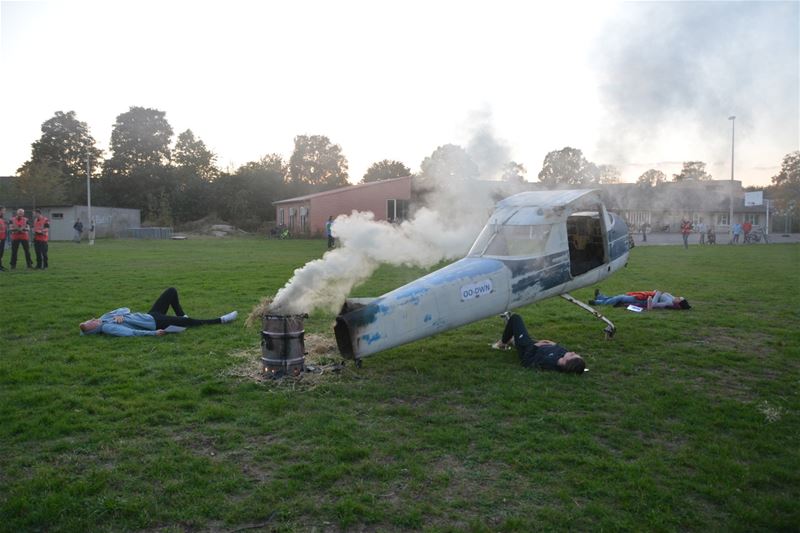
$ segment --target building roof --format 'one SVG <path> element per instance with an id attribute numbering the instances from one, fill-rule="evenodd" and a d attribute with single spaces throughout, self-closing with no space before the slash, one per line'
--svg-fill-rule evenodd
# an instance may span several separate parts
<path id="1" fill-rule="evenodd" d="M 565 206 L 585 197 L 600 192 L 596 189 L 585 189 L 583 190 L 549 190 L 525 192 L 519 193 L 509 197 L 498 203 L 498 207 L 520 207 L 527 206 L 544 207 L 548 208 Z"/>
<path id="2" fill-rule="evenodd" d="M 703 180 L 701 181 L 667 182 L 653 187 L 649 187 L 631 183 L 609 184 L 602 186 L 608 197 L 608 206 L 612 209 L 639 210 L 645 209 L 652 211 L 656 210 L 671 211 L 677 210 L 696 211 L 725 211 L 729 210 L 731 180 Z M 733 181 L 734 193 L 734 207 L 737 212 L 750 210 L 744 208 L 743 191 L 741 187 L 741 181 Z"/>
<path id="3" fill-rule="evenodd" d="M 364 188 L 380 185 L 392 182 L 396 182 L 404 180 L 411 180 L 413 176 L 406 176 L 408 177 L 403 177 L 353 185 L 349 185 L 330 190 L 298 197 L 291 198 L 273 202 L 273 205 L 277 205 L 289 203 L 294 203 L 320 197 L 338 194 L 348 192 L 355 189 Z"/>

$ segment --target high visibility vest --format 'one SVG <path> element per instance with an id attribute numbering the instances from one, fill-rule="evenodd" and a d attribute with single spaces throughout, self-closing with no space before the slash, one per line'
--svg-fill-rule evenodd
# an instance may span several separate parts
<path id="1" fill-rule="evenodd" d="M 6 238 L 7 232 L 6 222 L 4 219 L 0 217 L 0 241 L 4 240 Z"/>
<path id="2" fill-rule="evenodd" d="M 49 221 L 47 217 L 42 216 L 34 219 L 34 240 L 41 242 L 47 242 L 49 235 L 49 228 L 45 225 L 49 225 Z"/>
<path id="3" fill-rule="evenodd" d="M 646 301 L 650 297 L 654 297 L 656 291 L 635 291 L 633 292 L 627 292 L 626 295 L 633 296 L 638 300 Z"/>
<path id="4" fill-rule="evenodd" d="M 11 226 L 12 240 L 28 240 L 28 219 L 23 216 L 16 216 L 11 219 Z"/>

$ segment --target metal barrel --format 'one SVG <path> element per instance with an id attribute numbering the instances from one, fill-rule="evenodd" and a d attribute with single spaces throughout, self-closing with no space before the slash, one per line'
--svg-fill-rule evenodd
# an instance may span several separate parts
<path id="1" fill-rule="evenodd" d="M 304 370 L 305 351 L 304 342 L 304 320 L 307 315 L 264 315 L 261 344 L 262 348 L 262 355 L 261 359 L 264 372 L 269 375 L 275 377 L 286 375 L 297 376 Z"/>

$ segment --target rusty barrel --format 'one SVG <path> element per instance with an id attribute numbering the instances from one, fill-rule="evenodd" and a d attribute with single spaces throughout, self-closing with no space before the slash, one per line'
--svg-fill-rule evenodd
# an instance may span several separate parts
<path id="1" fill-rule="evenodd" d="M 286 375 L 297 376 L 304 370 L 304 358 L 305 354 L 304 339 L 304 320 L 308 315 L 264 315 L 261 345 L 263 369 L 266 374 L 275 377 Z"/>

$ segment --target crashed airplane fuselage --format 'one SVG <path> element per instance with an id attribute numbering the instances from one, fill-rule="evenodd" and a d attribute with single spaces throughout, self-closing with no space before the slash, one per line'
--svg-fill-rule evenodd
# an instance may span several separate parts
<path id="1" fill-rule="evenodd" d="M 357 359 L 538 301 L 596 283 L 626 264 L 629 255 L 628 228 L 620 217 L 607 212 L 596 190 L 563 190 L 520 193 L 500 201 L 466 257 L 375 299 L 348 299 L 336 321 L 335 331 L 338 347 L 343 356 Z"/>

